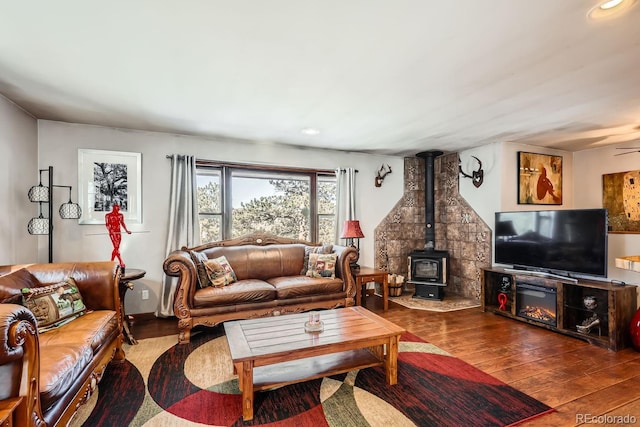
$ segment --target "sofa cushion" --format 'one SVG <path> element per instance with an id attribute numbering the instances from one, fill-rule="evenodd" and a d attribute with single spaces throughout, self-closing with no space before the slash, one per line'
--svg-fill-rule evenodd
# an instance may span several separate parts
<path id="1" fill-rule="evenodd" d="M 303 268 L 300 273 L 302 275 L 306 275 L 308 269 L 309 259 L 309 255 L 312 253 L 325 254 L 329 254 L 333 252 L 333 244 L 318 246 L 305 246 L 305 254 L 304 259 Z"/>
<path id="2" fill-rule="evenodd" d="M 40 356 L 40 389 L 43 408 L 50 408 L 73 387 L 78 385 L 77 379 L 94 359 L 94 355 L 98 353 L 103 346 L 109 343 L 120 333 L 117 312 L 112 310 L 98 310 L 87 313 L 74 321 L 39 336 Z"/>
<path id="3" fill-rule="evenodd" d="M 50 346 L 77 346 L 83 343 L 88 344 L 92 349 L 94 353 L 98 352 L 104 344 L 111 342 L 111 338 L 119 333 L 117 312 L 110 310 L 97 310 L 91 311 L 70 323 L 50 331 L 45 334 L 40 335 L 39 340 L 42 348 L 46 348 Z"/>
<path id="4" fill-rule="evenodd" d="M 309 263 L 307 272 L 306 276 L 314 278 L 324 277 L 327 278 L 335 278 L 335 274 L 336 254 L 323 254 L 311 253 L 309 257 Z"/>
<path id="5" fill-rule="evenodd" d="M 197 290 L 194 295 L 194 307 L 209 307 L 223 305 L 227 305 L 271 301 L 276 298 L 276 290 L 272 285 L 262 280 L 256 279 L 247 279 L 245 280 L 240 280 L 230 285 L 222 287 L 209 287 Z"/>
<path id="6" fill-rule="evenodd" d="M 73 344 L 68 343 L 61 345 L 40 346 L 40 371 L 39 384 L 40 396 L 44 412 L 49 408 L 68 392 L 70 388 L 77 385 L 78 379 L 93 359 L 94 355 L 90 345 L 81 341 Z"/>
<path id="7" fill-rule="evenodd" d="M 276 290 L 278 300 L 282 300 L 316 295 L 333 294 L 344 291 L 344 285 L 342 280 L 338 278 L 313 278 L 305 276 L 285 276 L 269 279 L 268 281 Z"/>
<path id="8" fill-rule="evenodd" d="M 22 289 L 26 288 L 30 289 L 40 286 L 39 281 L 26 269 L 22 268 L 22 269 L 0 277 L 0 303 L 9 303 L 20 304 L 22 300 Z"/>
<path id="9" fill-rule="evenodd" d="M 305 244 L 275 244 L 273 245 L 261 246 L 251 245 L 218 247 L 207 249 L 205 252 L 207 257 L 213 259 L 224 255 L 232 266 L 238 280 L 251 279 L 255 279 L 266 280 L 270 278 L 290 275 L 294 276 L 299 275 L 303 265 Z"/>
<path id="10" fill-rule="evenodd" d="M 75 280 L 71 278 L 67 278 L 66 280 L 56 284 L 34 288 L 27 288 L 23 289 L 22 294 L 23 298 L 22 302 L 24 306 L 34 313 L 38 324 L 38 331 L 42 333 L 67 323 L 85 313 L 87 309 L 83 301 Z"/>

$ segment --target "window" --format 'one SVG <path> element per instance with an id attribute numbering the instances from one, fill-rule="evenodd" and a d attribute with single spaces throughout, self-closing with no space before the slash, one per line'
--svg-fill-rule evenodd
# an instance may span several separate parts
<path id="1" fill-rule="evenodd" d="M 200 236 L 203 243 L 222 240 L 222 220 L 223 216 L 222 211 L 222 180 L 221 169 L 209 168 L 197 170 L 197 189 L 199 216 L 200 232 Z"/>
<path id="2" fill-rule="evenodd" d="M 201 242 L 207 242 L 237 237 L 256 231 L 261 231 L 284 237 L 326 243 L 332 243 L 334 239 L 336 200 L 336 176 L 330 171 L 317 171 L 253 167 L 244 165 L 227 165 L 198 161 L 198 195 Z"/>
<path id="3" fill-rule="evenodd" d="M 318 176 L 317 185 L 317 191 L 316 196 L 318 211 L 317 215 L 318 231 L 318 242 L 327 243 L 333 243 L 335 239 L 336 217 L 336 180 L 335 176 L 325 176 Z"/>

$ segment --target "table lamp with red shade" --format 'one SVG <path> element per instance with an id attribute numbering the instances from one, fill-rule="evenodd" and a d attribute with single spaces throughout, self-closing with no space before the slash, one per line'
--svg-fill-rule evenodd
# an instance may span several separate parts
<path id="1" fill-rule="evenodd" d="M 362 231 L 358 220 L 346 220 L 343 224 L 342 232 L 340 237 L 343 239 L 347 239 L 347 244 L 351 246 L 356 247 L 358 258 L 350 264 L 352 269 L 359 269 L 360 267 L 357 263 L 359 256 L 359 239 L 365 237 Z M 358 239 L 357 248 L 354 244 L 354 239 Z"/>

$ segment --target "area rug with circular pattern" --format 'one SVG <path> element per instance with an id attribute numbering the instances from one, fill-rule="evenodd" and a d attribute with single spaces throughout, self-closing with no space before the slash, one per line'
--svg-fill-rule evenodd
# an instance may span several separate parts
<path id="1" fill-rule="evenodd" d="M 124 363 L 110 365 L 91 400 L 80 409 L 72 422 L 72 426 L 250 426 L 336 426 L 497 426 L 514 425 L 549 412 L 553 409 L 410 333 L 402 334 L 398 358 L 398 383 L 392 386 L 386 385 L 384 368 L 369 368 L 256 393 L 253 421 L 242 421 L 241 396 L 233 370 L 223 329 L 219 326 L 196 333 L 189 344 L 178 346 L 176 336 L 140 340 L 138 345 L 124 347 L 128 358 Z"/>

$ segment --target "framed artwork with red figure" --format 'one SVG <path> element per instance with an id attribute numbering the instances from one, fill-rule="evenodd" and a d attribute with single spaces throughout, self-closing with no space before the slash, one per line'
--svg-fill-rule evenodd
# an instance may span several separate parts
<path id="1" fill-rule="evenodd" d="M 562 174 L 563 170 L 562 165 L 562 156 L 549 155 L 524 152 L 518 152 L 518 204 L 549 205 L 562 205 Z"/>

